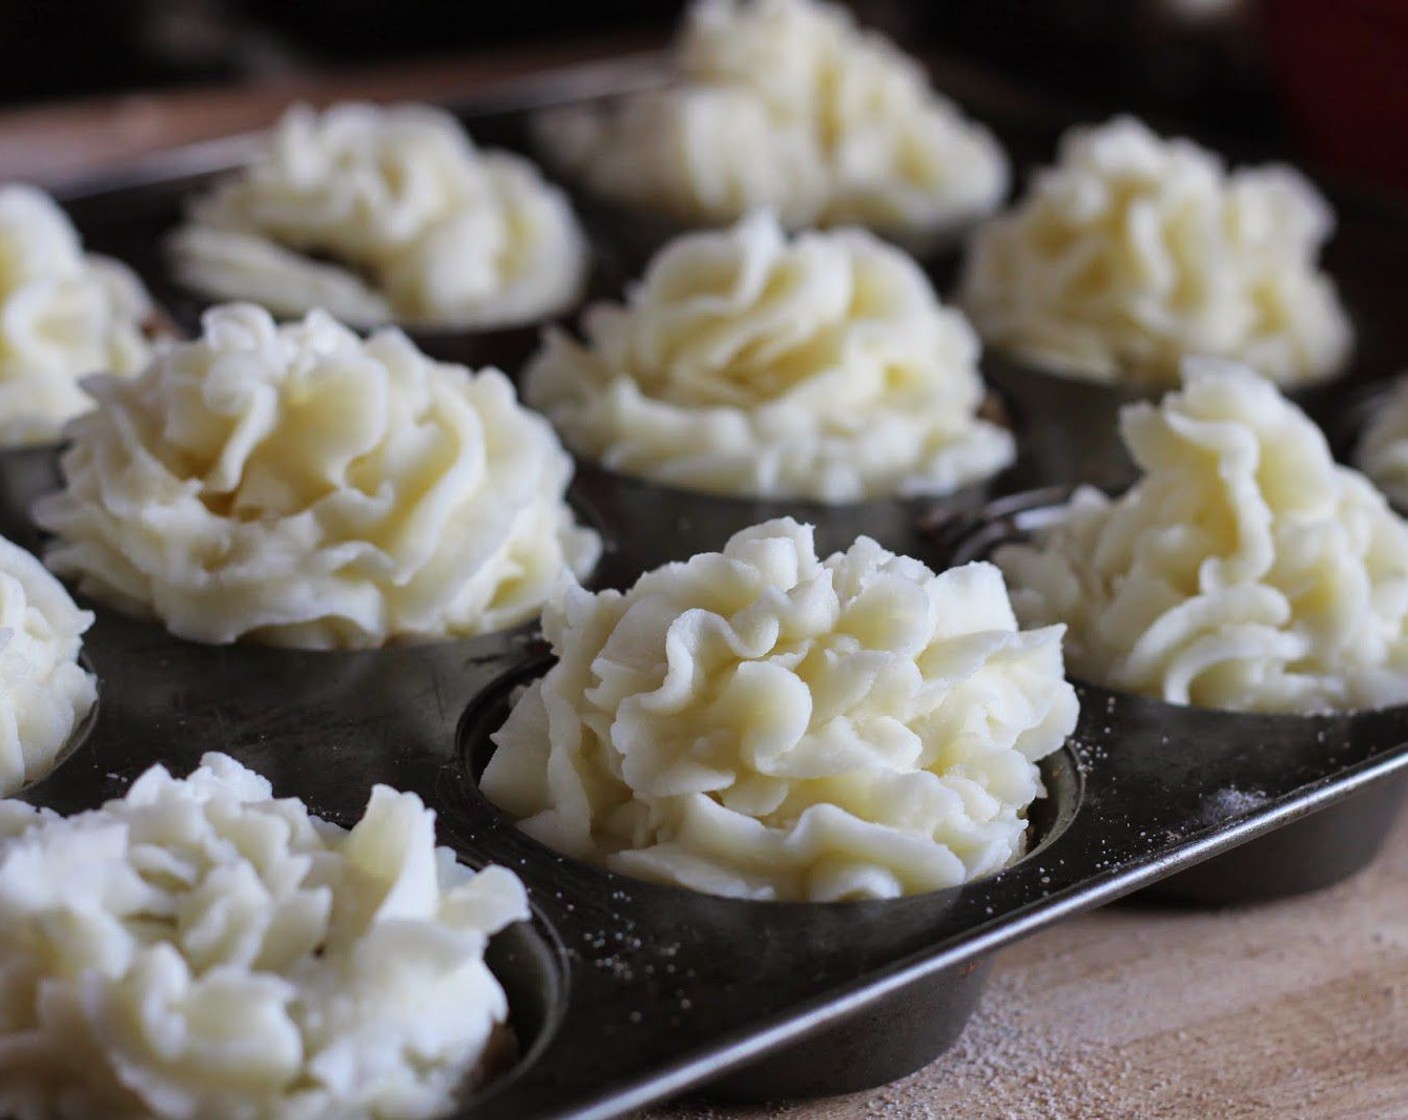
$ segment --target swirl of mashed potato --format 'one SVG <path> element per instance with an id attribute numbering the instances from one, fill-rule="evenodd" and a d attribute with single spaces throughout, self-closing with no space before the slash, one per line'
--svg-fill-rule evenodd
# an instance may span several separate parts
<path id="1" fill-rule="evenodd" d="M 1007 190 L 1008 162 L 991 136 L 932 89 L 921 67 L 881 36 L 860 30 L 845 7 L 816 0 L 699 0 L 690 9 L 677 51 L 680 87 L 630 96 L 615 108 L 557 111 L 542 118 L 542 138 L 556 160 L 594 190 L 610 198 L 694 222 L 726 222 L 762 205 L 775 209 L 791 227 L 858 223 L 920 247 L 994 210 Z"/>
<path id="2" fill-rule="evenodd" d="M 1306 180 L 1288 166 L 1226 171 L 1216 156 L 1183 139 L 1163 141 L 1136 120 L 1122 116 L 1100 127 L 1072 130 L 1062 141 L 1057 165 L 1038 176 L 1024 201 L 978 229 L 967 254 L 958 298 L 988 344 L 1038 366 L 1074 377 L 1163 388 L 1176 386 L 1185 355 L 1239 360 L 1281 385 L 1296 385 L 1339 373 L 1352 349 L 1352 329 L 1329 277 L 1317 270 L 1317 257 L 1334 224 L 1329 206 Z"/>
<path id="3" fill-rule="evenodd" d="M 577 527 L 563 497 L 573 465 L 546 421 L 521 407 L 502 373 L 432 362 L 394 328 L 363 341 L 320 311 L 284 327 L 253 305 L 228 305 L 206 313 L 202 338 L 164 349 L 146 372 L 134 380 L 96 379 L 90 386 L 100 408 L 74 423 L 62 466 L 66 488 L 37 502 L 35 520 L 56 537 L 45 557 L 50 567 L 91 594 L 138 615 L 156 615 L 176 635 L 217 644 L 239 639 L 303 647 L 356 647 L 475 634 L 517 624 L 533 616 L 563 568 L 584 574 L 600 551 L 596 533 Z"/>
<path id="4" fill-rule="evenodd" d="M 1400 508 L 1408 508 L 1408 376 L 1401 376 L 1386 399 L 1376 407 L 1365 428 L 1356 451 L 1356 465 Z"/>
<path id="5" fill-rule="evenodd" d="M 97 698 L 96 678 L 78 663 L 83 635 L 93 621 L 92 613 L 79 610 L 68 593 L 35 556 L 0 537 L 0 699 L 0 796 L 8 796 L 50 770 Z"/>
<path id="6" fill-rule="evenodd" d="M 10 801 L 0 810 L 0 1111 L 19 1120 L 257 1117 L 303 1120 L 420 1118 L 444 1114 L 512 1048 L 504 992 L 482 959 L 489 936 L 529 915 L 524 888 L 512 873 L 494 866 L 474 874 L 435 844 L 434 816 L 415 795 L 376 786 L 361 820 L 348 832 L 312 817 L 298 799 L 273 799 L 269 782 L 223 754 L 207 754 L 191 776 L 177 780 L 159 765 L 141 776 L 122 799 L 68 818 Z"/>
<path id="7" fill-rule="evenodd" d="M 1363 475 L 1335 463 L 1321 431 L 1270 383 L 1244 367 L 1206 360 L 1189 363 L 1183 390 L 1167 395 L 1159 406 L 1144 402 L 1125 408 L 1121 420 L 1122 437 L 1144 474 L 1132 488 L 1115 500 L 1090 489 L 1078 491 L 1055 524 L 1037 533 L 1034 542 L 1003 547 L 993 557 L 1007 575 L 1016 612 L 1025 625 L 1067 624 L 1066 653 L 1073 673 L 1113 687 L 1199 707 L 1275 712 L 1339 711 L 1408 703 L 1408 526 Z"/>
<path id="8" fill-rule="evenodd" d="M 731 229 L 685 235 L 661 250 L 626 304 L 590 307 L 584 318 L 585 344 L 554 329 L 524 372 L 524 398 L 550 416 L 570 446 L 615 470 L 692 489 L 725 494 L 806 498 L 835 503 L 880 496 L 945 494 L 1004 469 L 1016 456 L 1012 433 L 975 415 L 986 394 L 976 367 L 978 342 L 961 314 L 940 305 L 923 273 L 905 254 L 859 229 L 802 234 L 789 241 L 773 217 L 757 213 Z"/>
<path id="9" fill-rule="evenodd" d="M 114 260 L 83 252 L 78 233 L 60 207 L 46 193 L 25 184 L 0 185 L 0 446 L 13 447 L 55 441 L 67 420 L 90 409 L 93 403 L 79 385 L 80 377 L 99 372 L 133 374 L 148 362 L 151 348 L 143 331 L 153 313 L 153 305 L 140 281 L 127 267 Z"/>
<path id="10" fill-rule="evenodd" d="M 520 821 L 522 829 L 555 849 L 624 873 L 717 894 L 756 899 L 824 901 L 890 897 L 945 888 L 1001 869 L 1024 851 L 1027 806 L 1044 791 L 1036 762 L 1059 748 L 1075 726 L 1078 700 L 1063 676 L 1060 626 L 1019 632 L 997 568 L 981 562 L 938 574 L 863 537 L 846 552 L 818 560 L 811 529 L 786 518 L 737 533 L 722 550 L 648 572 L 628 592 L 568 590 L 545 611 L 544 628 L 559 661 L 516 702 L 481 781 L 485 795 Z"/>
<path id="11" fill-rule="evenodd" d="M 789 228 L 802 228 L 817 222 L 827 199 L 828 178 L 814 140 L 803 128 L 779 128 L 766 103 L 749 90 L 724 86 L 686 85 L 626 98 L 611 112 L 578 109 L 554 110 L 540 118 L 540 131 L 555 160 L 603 197 L 663 213 L 682 221 L 729 221 L 756 209 L 774 210 Z"/>
<path id="12" fill-rule="evenodd" d="M 452 115 L 425 105 L 384 107 L 349 102 L 317 114 L 306 107 L 293 107 L 276 126 L 261 159 L 193 205 L 189 222 L 172 237 L 169 247 L 176 272 L 189 287 L 220 299 L 250 299 L 288 317 L 319 308 L 363 328 L 393 322 L 423 327 L 487 329 L 532 323 L 567 309 L 580 298 L 589 262 L 585 238 L 563 192 L 546 182 L 531 162 L 506 152 L 477 150 Z"/>

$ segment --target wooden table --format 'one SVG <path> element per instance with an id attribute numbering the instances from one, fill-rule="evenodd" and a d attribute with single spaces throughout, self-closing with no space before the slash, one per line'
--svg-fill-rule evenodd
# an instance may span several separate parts
<path id="1" fill-rule="evenodd" d="M 1213 1120 L 1266 1117 L 1350 1120 L 1408 1118 L 1408 824 L 1406 817 L 1382 858 L 1358 879 L 1323 894 L 1247 910 L 1206 914 L 1117 907 L 1077 919 L 1002 954 L 984 1005 L 955 1050 L 905 1082 L 868 1094 L 817 1102 L 743 1109 L 690 1100 L 649 1112 L 650 1120 L 944 1120 L 1099 1120 L 1103 1118 Z M 0 164 L 4 177 L 47 181 L 120 165 L 140 154 L 266 124 L 292 100 L 322 103 L 342 97 L 451 99 L 532 68 L 649 45 L 640 41 L 616 40 L 479 59 L 449 59 L 400 67 L 307 78 L 254 89 L 220 89 L 100 100 L 0 113 Z"/>
<path id="2" fill-rule="evenodd" d="M 0 111 L 0 181 L 22 179 L 44 184 L 120 167 L 160 150 L 266 127 L 294 102 L 324 105 L 343 99 L 453 101 L 534 71 L 661 46 L 660 39 L 621 34 L 612 38 L 475 55 L 429 58 L 411 63 L 299 75 L 248 86 L 197 88 L 177 91 L 92 98 Z"/>

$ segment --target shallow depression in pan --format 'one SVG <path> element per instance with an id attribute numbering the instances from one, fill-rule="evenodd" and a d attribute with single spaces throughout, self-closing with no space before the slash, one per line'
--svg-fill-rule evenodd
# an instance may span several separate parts
<path id="1" fill-rule="evenodd" d="M 347 829 L 361 819 L 371 788 L 378 782 L 416 793 L 434 809 L 436 779 L 449 754 L 454 715 L 439 717 L 432 695 L 454 705 L 496 674 L 519 647 L 496 637 L 394 651 L 327 652 L 195 645 L 171 637 L 158 625 L 103 612 L 92 629 L 84 667 L 107 666 L 100 698 L 69 743 L 67 763 L 27 786 L 20 798 L 71 816 L 125 793 L 138 774 L 159 763 L 180 777 L 193 769 L 207 750 L 221 750 L 272 781 L 276 797 L 297 796 L 316 816 Z M 493 936 L 484 959 L 505 990 L 515 1047 L 500 1054 L 493 1081 L 465 1093 L 471 1105 L 516 1080 L 550 1044 L 566 1002 L 562 944 L 536 906 L 533 917 Z M 459 849 L 461 861 L 476 868 L 488 862 L 475 851 Z M 464 676 L 464 692 L 452 693 L 453 680 Z M 387 738 L 391 713 L 398 733 Z M 440 843 L 454 845 L 441 828 Z"/>
<path id="2" fill-rule="evenodd" d="M 415 792 L 438 811 L 437 780 L 451 758 L 455 721 L 464 704 L 531 643 L 530 628 L 483 638 L 386 650 L 329 652 L 192 644 L 170 637 L 161 626 L 102 610 L 90 636 L 92 658 L 110 681 L 96 733 L 57 782 L 38 784 L 33 800 L 66 812 L 80 811 L 121 793 L 138 773 L 159 761 L 179 775 L 193 769 L 204 750 L 221 749 L 272 780 L 278 796 L 298 795 L 318 814 L 345 826 L 359 819 L 371 787 L 378 782 Z M 534 926 L 512 926 L 491 941 L 487 961 L 504 986 L 523 1057 L 469 1101 L 470 1110 L 516 1082 L 549 1044 L 562 1014 L 565 984 L 558 938 L 540 913 Z M 486 858 L 471 847 L 459 849 L 466 863 L 482 865 Z M 441 843 L 454 843 L 441 827 Z"/>

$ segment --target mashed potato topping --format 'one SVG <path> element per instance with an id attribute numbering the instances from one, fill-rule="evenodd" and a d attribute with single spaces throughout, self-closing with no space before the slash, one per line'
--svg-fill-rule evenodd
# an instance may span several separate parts
<path id="1" fill-rule="evenodd" d="M 980 562 L 936 575 L 918 561 L 894 555 L 867 538 L 822 561 L 815 553 L 812 530 L 789 519 L 762 524 L 735 535 L 723 550 L 649 572 L 625 593 L 572 588 L 546 611 L 543 625 L 559 661 L 521 697 L 495 739 L 498 747 L 481 780 L 484 792 L 544 844 L 621 872 L 709 892 L 748 898 L 822 901 L 896 896 L 948 887 L 1002 868 L 1024 850 L 1027 808 L 1043 789 L 1037 761 L 1059 748 L 1077 721 L 1077 696 L 1062 675 L 1061 626 L 1019 632 L 998 569 Z"/>
<path id="2" fill-rule="evenodd" d="M 1191 368 L 1184 388 L 1159 404 L 1133 404 L 1122 413 L 1122 434 L 1144 477 L 1117 499 L 1088 489 L 1077 493 L 1058 522 L 1029 543 L 1001 548 L 994 558 L 1008 576 L 1018 617 L 1027 625 L 1067 624 L 1067 659 L 1074 674 L 1176 703 L 1216 708 L 1301 712 L 1375 707 L 1408 702 L 1408 526 L 1361 474 L 1335 463 L 1321 431 L 1269 383 L 1246 369 L 1210 363 Z"/>
<path id="3" fill-rule="evenodd" d="M 881 496 L 945 494 L 1009 466 L 1016 452 L 1011 432 L 976 416 L 986 392 L 977 370 L 978 342 L 961 314 L 940 304 L 924 274 L 905 254 L 859 229 L 803 234 L 789 240 L 772 217 L 759 213 L 730 229 L 678 237 L 657 256 L 624 306 L 601 304 L 587 310 L 583 343 L 555 330 L 525 371 L 525 398 L 550 416 L 572 448 L 624 473 L 716 493 L 845 502 Z"/>
<path id="4" fill-rule="evenodd" d="M 56 440 L 66 420 L 91 408 L 93 403 L 78 383 L 82 376 L 101 372 L 130 375 L 144 366 L 151 352 L 144 330 L 154 306 L 136 275 L 117 261 L 83 251 L 77 232 L 62 209 L 45 193 L 28 185 L 0 185 L 0 446 L 20 446 Z"/>
<path id="5" fill-rule="evenodd" d="M 547 183 L 531 163 L 507 152 L 478 150 L 450 114 L 420 104 L 383 107 L 348 102 L 319 113 L 296 106 L 278 123 L 260 160 L 198 202 L 170 245 L 176 270 L 188 286 L 219 299 L 250 299 L 288 317 L 319 307 L 349 323 L 365 327 L 392 322 L 423 327 L 487 329 L 532 323 L 564 310 L 580 298 L 587 267 L 586 242 L 564 193 Z"/>
<path id="6" fill-rule="evenodd" d="M 83 634 L 93 622 L 93 614 L 79 609 L 64 588 L 35 556 L 0 537 L 0 796 L 7 796 L 51 769 L 96 700 L 96 678 L 78 663 Z"/>
<path id="7" fill-rule="evenodd" d="M 1302 176 L 1284 165 L 1227 172 L 1217 157 L 1186 140 L 1162 140 L 1133 118 L 1118 118 L 1101 127 L 1072 130 L 1062 142 L 1057 165 L 1037 177 L 1025 200 L 979 229 L 969 251 L 959 298 L 988 344 L 1038 366 L 1077 377 L 1158 387 L 1175 387 L 1184 355 L 1238 359 L 1279 384 L 1292 385 L 1334 375 L 1347 360 L 1353 332 L 1330 279 L 1317 268 L 1317 257 L 1333 226 L 1333 216 L 1326 202 Z"/>
<path id="8" fill-rule="evenodd" d="M 157 616 L 177 635 L 217 644 L 242 639 L 305 647 L 359 647 L 481 633 L 531 619 L 563 569 L 585 574 L 600 550 L 596 533 L 577 527 L 563 497 L 573 465 L 545 420 L 520 406 L 509 381 L 495 369 L 477 373 L 427 359 L 398 330 L 386 329 L 365 341 L 321 312 L 281 327 L 262 308 L 231 304 L 208 312 L 200 339 L 165 349 L 145 373 L 132 380 L 100 379 L 91 385 L 100 408 L 74 425 L 62 464 L 66 487 L 36 505 L 36 520 L 56 537 L 46 556 L 49 566 L 90 593 L 134 613 Z"/>
<path id="9" fill-rule="evenodd" d="M 760 205 L 774 209 L 791 228 L 854 222 L 906 242 L 924 243 L 993 210 L 1007 190 L 1007 161 L 992 137 L 932 89 L 921 67 L 881 36 L 858 29 L 845 7 L 816 0 L 699 0 L 690 10 L 676 56 L 682 83 L 667 91 L 645 91 L 611 108 L 559 111 L 543 118 L 543 138 L 559 163 L 607 197 L 695 222 L 727 222 Z"/>
<path id="10" fill-rule="evenodd" d="M 223 754 L 207 754 L 194 774 L 178 780 L 159 765 L 143 774 L 123 798 L 67 819 L 14 801 L 0 803 L 0 1112 L 18 1120 L 255 1117 L 315 1120 L 426 1118 L 452 1109 L 458 1093 L 478 1082 L 505 1043 L 506 997 L 482 958 L 489 935 L 529 915 L 523 886 L 511 872 L 493 866 L 475 874 L 435 845 L 434 816 L 415 795 L 375 786 L 362 819 L 348 832 L 319 820 L 297 799 L 274 799 L 269 782 Z"/>

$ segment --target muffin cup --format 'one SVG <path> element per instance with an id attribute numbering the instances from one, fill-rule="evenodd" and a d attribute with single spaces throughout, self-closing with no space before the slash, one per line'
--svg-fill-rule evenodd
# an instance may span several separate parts
<path id="1" fill-rule="evenodd" d="M 521 855 L 518 862 L 550 861 L 560 872 L 553 880 L 578 884 L 572 897 L 604 897 L 619 906 L 615 917 L 635 912 L 623 925 L 634 932 L 624 939 L 614 932 L 586 936 L 591 951 L 608 954 L 600 966 L 632 980 L 644 972 L 650 999 L 664 998 L 672 1029 L 690 1030 L 692 1018 L 729 1017 L 727 1009 L 741 1001 L 765 1014 L 788 1001 L 804 1001 L 827 983 L 839 983 L 887 958 L 922 947 L 984 878 L 954 888 L 882 901 L 821 903 L 738 900 L 635 879 L 559 854 L 518 831 L 514 823 L 478 791 L 478 780 L 495 749 L 490 736 L 504 723 L 518 690 L 548 670 L 552 659 L 537 655 L 514 667 L 472 701 L 458 729 L 463 817 L 490 818 Z M 802 1098 L 857 1092 L 892 1081 L 926 1065 L 956 1041 L 977 1005 L 991 966 L 990 954 L 919 976 L 804 1033 L 799 1039 L 709 1081 L 702 1090 L 711 1096 L 738 1101 Z M 1046 795 L 1031 806 L 1026 852 L 998 876 L 1040 858 L 1075 818 L 1081 798 L 1080 766 L 1071 748 L 1064 748 L 1040 763 Z M 652 962 L 646 947 L 664 938 L 664 970 Z"/>
<path id="2" fill-rule="evenodd" d="M 1119 488 L 1133 481 L 1138 472 L 1119 436 L 1119 417 L 1122 407 L 1139 402 L 1156 402 L 1177 387 L 1145 388 L 1110 382 L 1099 382 L 1043 368 L 997 351 L 985 351 L 981 364 L 985 379 L 1006 398 L 1016 421 L 1022 425 L 1027 442 L 1024 452 L 1041 466 L 1040 485 L 1055 485 L 1081 482 L 1105 488 Z M 1285 396 L 1327 429 L 1333 424 L 1349 390 L 1363 379 L 1352 372 L 1285 391 Z"/>
<path id="3" fill-rule="evenodd" d="M 584 182 L 579 174 L 561 160 L 551 143 L 545 139 L 540 114 L 532 119 L 525 135 L 514 135 L 515 143 L 525 143 L 535 160 L 570 193 L 574 207 L 587 228 L 615 251 L 617 264 L 624 269 L 626 278 L 638 278 L 652 259 L 667 243 L 683 235 L 732 226 L 745 215 L 686 216 L 658 206 L 636 205 L 605 194 Z M 947 288 L 957 275 L 965 239 L 985 216 L 975 216 L 907 237 L 893 230 L 873 229 L 873 233 L 915 257 L 939 289 Z M 616 93 L 573 101 L 573 108 L 593 107 L 608 110 L 621 100 Z M 788 227 L 791 232 L 812 227 L 812 222 L 799 227 Z M 542 111 L 549 115 L 560 110 L 560 106 Z M 852 225 L 861 223 L 839 222 L 833 226 Z"/>
<path id="4" fill-rule="evenodd" d="M 571 193 L 574 206 L 594 238 L 610 248 L 613 264 L 626 280 L 633 280 L 642 274 L 655 256 L 670 242 L 681 236 L 730 227 L 744 216 L 739 215 L 708 220 L 703 218 L 690 220 L 664 211 L 632 206 L 607 198 L 563 174 L 559 177 Z M 932 234 L 919 240 L 908 240 L 882 229 L 871 229 L 872 233 L 912 256 L 939 291 L 947 289 L 958 275 L 963 241 L 970 227 L 966 226 Z M 607 294 L 608 298 L 619 299 L 619 287 Z M 834 228 L 852 223 L 835 223 Z"/>
<path id="5" fill-rule="evenodd" d="M 588 232 L 588 270 L 581 297 L 572 303 L 533 321 L 483 329 L 470 329 L 398 323 L 384 324 L 399 327 L 419 350 L 437 361 L 461 364 L 475 371 L 493 365 L 518 383 L 523 366 L 540 345 L 543 331 L 552 326 L 568 327 L 591 301 L 618 296 L 626 276 L 616 249 Z M 167 254 L 159 255 L 160 285 L 178 320 L 190 336 L 199 336 L 201 314 L 222 301 L 187 286 L 172 272 Z M 363 336 L 378 328 L 347 324 Z M 153 235 L 160 238 L 169 232 L 169 227 L 160 227 Z M 283 323 L 303 316 L 275 316 Z"/>
<path id="6" fill-rule="evenodd" d="M 669 242 L 680 236 L 731 225 L 732 221 L 724 218 L 714 221 L 688 219 L 659 210 L 632 207 L 606 197 L 575 181 L 564 173 L 558 176 L 569 191 L 574 207 L 591 234 L 613 247 L 619 266 L 629 279 L 640 276 L 653 257 Z"/>
<path id="7" fill-rule="evenodd" d="M 979 1003 L 992 968 L 993 957 L 983 957 L 917 980 L 841 1022 L 704 1086 L 704 1094 L 724 1101 L 757 1102 L 779 1099 L 801 1099 L 858 1092 L 887 1084 L 925 1067 L 955 1044 Z"/>
<path id="8" fill-rule="evenodd" d="M 430 744 L 438 725 L 434 694 L 448 674 L 476 680 L 475 666 L 531 643 L 524 629 L 439 646 L 342 653 L 281 650 L 249 646 L 206 646 L 171 637 L 157 624 L 131 619 L 95 602 L 79 600 L 99 616 L 85 640 L 85 657 L 106 687 L 87 722 L 88 737 L 48 774 L 21 790 L 19 798 L 70 815 L 122 795 L 136 776 L 158 762 L 180 776 L 196 767 L 204 751 L 222 750 L 271 779 L 277 796 L 299 795 L 317 816 L 348 827 L 356 822 L 376 782 L 416 792 L 433 808 L 440 769 L 449 762 L 447 735 Z M 485 958 L 509 996 L 512 1046 L 501 1040 L 493 1059 L 501 1076 L 472 1094 L 473 1101 L 492 1098 L 548 1045 L 565 1000 L 564 954 L 553 928 L 537 915 L 534 920 L 509 927 L 493 938 Z M 407 717 L 401 705 L 410 697 L 430 698 L 429 708 Z M 454 844 L 464 863 L 478 867 L 488 861 Z"/>
<path id="9" fill-rule="evenodd" d="M 1364 763 L 1368 757 L 1408 747 L 1408 706 L 1330 714 L 1265 714 L 1185 706 L 1078 682 L 1119 699 L 1133 717 L 1161 728 L 1160 758 L 1132 759 L 1132 765 L 1167 768 L 1180 778 L 1193 829 L 1218 825 L 1272 807 L 1275 801 L 1336 771 Z M 1358 872 L 1376 855 L 1398 815 L 1408 790 L 1408 780 L 1386 773 L 1351 796 L 1315 813 L 1289 812 L 1278 822 L 1284 827 L 1162 880 L 1146 892 L 1147 896 L 1207 907 L 1261 901 L 1314 891 L 1334 884 Z M 996 501 L 971 522 L 946 526 L 944 544 L 953 563 L 985 558 L 1001 545 L 1026 539 L 1033 531 L 1056 520 L 1073 490 L 1053 488 Z M 1111 751 L 1132 751 L 1136 748 L 1115 743 Z"/>
<path id="10" fill-rule="evenodd" d="M 30 506 L 38 496 L 61 488 L 64 484 L 59 463 L 66 444 L 59 442 L 12 449 L 0 449 L 0 535 L 36 555 L 42 554 L 44 535 L 30 518 Z"/>
<path id="11" fill-rule="evenodd" d="M 464 365 L 475 371 L 491 366 L 500 369 L 516 381 L 523 365 L 536 348 L 543 325 L 533 325 L 474 332 L 439 331 L 420 328 L 403 328 L 416 347 L 428 356 L 438 361 Z"/>
<path id="12" fill-rule="evenodd" d="M 1376 858 L 1400 814 L 1408 794 L 1408 778 L 1398 774 L 1325 809 L 1301 817 L 1271 833 L 1177 873 L 1145 889 L 1135 897 L 1201 907 L 1242 905 L 1290 897 L 1325 889 L 1354 876 Z"/>
<path id="13" fill-rule="evenodd" d="M 474 371 L 491 366 L 499 369 L 517 383 L 528 359 L 539 347 L 542 333 L 546 328 L 557 325 L 564 326 L 575 320 L 589 299 L 608 290 L 614 292 L 618 274 L 615 266 L 595 257 L 584 297 L 573 304 L 533 322 L 479 330 L 458 329 L 393 323 L 382 325 L 399 327 L 419 350 L 436 361 L 463 365 Z M 191 336 L 199 336 L 201 317 L 206 310 L 222 302 L 183 286 L 172 276 L 166 282 L 172 303 Z M 382 328 L 347 324 L 364 336 Z M 275 316 L 282 323 L 302 318 L 298 316 Z"/>
<path id="14" fill-rule="evenodd" d="M 986 381 L 1002 394 L 1023 434 L 1023 452 L 1039 466 L 1039 485 L 1083 482 L 1108 488 L 1126 485 L 1135 477 L 1136 469 L 1120 439 L 1118 424 L 1120 409 L 1130 403 L 1157 399 L 1161 393 L 1081 379 L 1041 369 L 997 352 L 985 351 L 980 364 Z"/>
<path id="15" fill-rule="evenodd" d="M 734 533 L 767 520 L 789 516 L 814 526 L 819 557 L 849 548 L 860 535 L 868 536 L 892 551 L 921 558 L 930 547 L 929 526 L 963 512 L 979 509 L 996 493 L 1006 492 L 1007 472 L 988 481 L 968 485 L 946 496 L 926 498 L 886 498 L 834 505 L 806 499 L 753 498 L 695 492 L 611 471 L 588 461 L 579 460 L 568 498 L 581 517 L 603 535 L 604 553 L 589 583 L 594 587 L 626 587 L 644 572 L 668 562 L 687 560 L 698 553 L 719 551 Z"/>
<path id="16" fill-rule="evenodd" d="M 93 250 L 122 259 L 138 273 L 162 309 L 157 327 L 158 333 L 192 337 L 199 335 L 201 313 L 222 300 L 187 286 L 174 272 L 165 245 L 168 237 L 184 220 L 183 204 L 187 198 L 210 188 L 228 169 L 166 180 L 145 191 L 136 190 L 76 199 L 68 205 Z M 402 329 L 423 352 L 439 361 L 461 363 L 475 370 L 492 364 L 516 380 L 523 364 L 538 345 L 544 327 L 573 320 L 589 300 L 617 295 L 625 277 L 613 247 L 589 236 L 589 264 L 582 299 L 531 322 L 479 330 L 403 325 Z"/>
<path id="17" fill-rule="evenodd" d="M 1359 447 L 1370 423 L 1380 411 L 1389 406 L 1401 378 L 1395 375 L 1340 395 L 1338 399 L 1326 406 L 1325 432 L 1336 460 L 1357 470 L 1361 470 L 1359 463 Z M 1386 493 L 1390 503 L 1401 516 L 1408 516 L 1408 504 Z M 1370 482 L 1379 487 L 1379 481 L 1370 475 Z"/>

